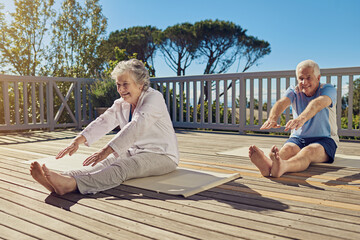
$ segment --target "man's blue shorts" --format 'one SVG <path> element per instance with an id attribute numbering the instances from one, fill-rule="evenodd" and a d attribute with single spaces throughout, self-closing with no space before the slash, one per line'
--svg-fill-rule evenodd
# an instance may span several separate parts
<path id="1" fill-rule="evenodd" d="M 288 143 L 294 143 L 302 149 L 303 148 L 311 144 L 316 143 L 322 145 L 325 151 L 329 158 L 329 160 L 325 163 L 333 163 L 334 161 L 335 154 L 337 147 L 336 143 L 335 142 L 332 138 L 326 137 L 321 137 L 305 138 L 291 137 L 285 142 Z"/>

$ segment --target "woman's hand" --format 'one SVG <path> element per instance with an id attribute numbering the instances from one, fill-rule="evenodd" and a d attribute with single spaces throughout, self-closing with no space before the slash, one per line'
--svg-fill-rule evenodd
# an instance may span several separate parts
<path id="1" fill-rule="evenodd" d="M 87 166 L 91 164 L 93 164 L 90 166 L 94 166 L 99 162 L 103 160 L 109 155 L 115 151 L 109 146 L 107 146 L 105 147 L 99 151 L 93 154 L 89 157 L 83 162 L 83 166 Z"/>
<path id="2" fill-rule="evenodd" d="M 59 152 L 55 158 L 57 159 L 61 158 L 67 154 L 69 154 L 69 156 L 73 155 L 78 149 L 80 144 L 84 143 L 86 140 L 86 138 L 84 136 L 80 135 L 73 140 L 69 146 Z"/>

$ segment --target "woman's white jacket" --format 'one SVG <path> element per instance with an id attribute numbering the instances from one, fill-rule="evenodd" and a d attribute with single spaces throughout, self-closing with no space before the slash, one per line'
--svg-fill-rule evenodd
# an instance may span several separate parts
<path id="1" fill-rule="evenodd" d="M 117 126 L 121 129 L 108 144 L 115 152 L 115 156 L 122 156 L 127 152 L 132 155 L 144 152 L 148 152 L 161 154 L 165 154 L 178 164 L 179 160 L 179 156 L 177 140 L 173 127 L 163 96 L 159 91 L 150 88 L 142 93 L 134 110 L 131 121 L 129 123 L 130 104 L 125 101 L 121 98 L 116 100 L 112 106 L 84 129 L 81 133 L 86 139 L 86 145 L 90 146 Z"/>

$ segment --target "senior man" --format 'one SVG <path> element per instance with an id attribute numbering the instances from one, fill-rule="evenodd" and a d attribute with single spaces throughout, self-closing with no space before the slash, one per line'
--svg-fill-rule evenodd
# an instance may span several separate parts
<path id="1" fill-rule="evenodd" d="M 333 163 L 336 150 L 339 140 L 337 133 L 336 116 L 336 100 L 337 92 L 333 85 L 329 84 L 320 84 L 320 70 L 318 64 L 311 60 L 305 60 L 298 64 L 296 70 L 297 86 L 288 88 L 282 98 L 277 101 L 271 110 L 269 117 L 260 129 L 263 130 L 282 127 L 276 121 L 287 107 L 292 106 L 293 119 L 287 122 L 285 126 L 285 131 L 291 130 L 291 134 L 289 139 L 285 143 L 280 150 L 275 146 L 272 147 L 268 158 L 261 149 L 253 145 L 249 147 L 249 156 L 251 160 L 257 167 L 263 176 L 279 177 L 288 172 L 299 172 L 307 169 L 311 163 Z"/>

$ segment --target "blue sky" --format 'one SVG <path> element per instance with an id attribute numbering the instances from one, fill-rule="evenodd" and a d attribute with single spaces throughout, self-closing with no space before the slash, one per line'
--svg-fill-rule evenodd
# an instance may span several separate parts
<path id="1" fill-rule="evenodd" d="M 215 19 L 231 21 L 247 30 L 247 34 L 252 35 L 269 42 L 271 46 L 272 52 L 260 60 L 258 66 L 254 66 L 247 71 L 254 71 L 293 70 L 297 63 L 305 59 L 312 59 L 318 62 L 321 68 L 348 67 L 360 66 L 360 0 L 304 0 L 300 1 L 290 0 L 186 0 L 179 1 L 161 0 L 138 0 L 134 1 L 124 0 L 99 0 L 103 8 L 103 14 L 108 18 L 108 25 L 107 34 L 113 31 L 134 26 L 142 26 L 151 25 L 161 29 L 180 23 L 187 22 L 193 23 L 207 19 Z M 156 58 L 155 66 L 158 76 L 174 76 L 175 74 L 169 67 L 165 65 L 160 51 Z M 203 73 L 204 67 L 199 61 L 195 61 L 187 71 L 187 75 L 197 75 Z M 227 72 L 236 72 L 236 65 Z M 0 0 L 7 5 L 8 0 Z"/>

